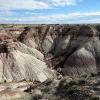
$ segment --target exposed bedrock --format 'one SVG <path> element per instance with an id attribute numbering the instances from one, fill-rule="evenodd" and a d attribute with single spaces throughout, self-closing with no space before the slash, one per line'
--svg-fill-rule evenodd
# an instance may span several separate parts
<path id="1" fill-rule="evenodd" d="M 86 25 L 47 25 L 41 25 L 37 26 L 26 28 L 25 29 L 18 38 L 18 40 L 30 47 L 35 48 L 41 51 L 49 61 L 46 61 L 50 63 L 51 63 L 53 68 L 57 69 L 61 68 L 60 71 L 65 75 L 72 75 L 76 76 L 78 75 L 85 74 L 98 73 L 100 70 L 100 49 L 99 28 L 99 24 L 98 26 Z"/>
<path id="2" fill-rule="evenodd" d="M 16 40 L 12 37 L 11 36 L 1 35 L 0 38 L 0 83 L 5 82 L 19 82 L 24 80 L 25 81 L 38 81 L 43 82 L 49 78 L 53 78 L 54 76 L 54 71 L 48 68 L 46 63 L 44 61 L 44 55 L 39 51 L 34 48 L 31 48 L 20 42 Z"/>
<path id="3" fill-rule="evenodd" d="M 98 26 L 86 25 L 39 25 L 35 26 L 35 25 L 31 27 L 27 27 L 23 28 L 23 32 L 22 29 L 18 34 L 14 32 L 13 35 L 11 34 L 7 31 L 4 32 L 6 33 L 2 35 L 1 31 L 0 34 L 0 82 L 5 82 L 5 81 L 9 82 L 14 81 L 20 81 L 24 80 L 29 81 L 40 81 L 42 82 L 49 78 L 51 78 L 55 77 L 55 72 L 51 69 L 55 69 L 64 75 L 76 76 L 86 74 L 96 73 L 100 72 L 100 37 L 99 24 Z"/>

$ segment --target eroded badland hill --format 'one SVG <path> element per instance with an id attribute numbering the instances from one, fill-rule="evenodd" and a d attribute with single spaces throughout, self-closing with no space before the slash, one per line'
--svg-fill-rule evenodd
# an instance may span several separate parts
<path id="1" fill-rule="evenodd" d="M 100 100 L 100 25 L 28 25 L 1 25 L 0 28 L 0 84 L 0 100 Z"/>

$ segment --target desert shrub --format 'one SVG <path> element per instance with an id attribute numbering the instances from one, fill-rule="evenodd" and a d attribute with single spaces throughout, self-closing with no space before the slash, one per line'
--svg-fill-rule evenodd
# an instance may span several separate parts
<path id="1" fill-rule="evenodd" d="M 57 92 L 65 92 L 65 88 L 66 84 L 67 84 L 65 79 L 61 80 L 58 87 L 57 88 Z"/>
<path id="2" fill-rule="evenodd" d="M 91 73 L 91 77 L 95 77 L 96 75 L 97 74 Z"/>
<path id="3" fill-rule="evenodd" d="M 86 74 L 82 74 L 81 73 L 80 78 L 87 78 L 89 76 Z"/>
<path id="4" fill-rule="evenodd" d="M 78 82 L 74 80 L 69 82 L 66 82 L 66 80 L 64 80 L 60 82 L 58 88 L 57 87 L 57 92 L 62 94 L 62 93 L 66 95 L 75 93 L 78 89 Z"/>
<path id="5" fill-rule="evenodd" d="M 78 85 L 78 82 L 74 80 L 72 81 L 71 81 L 68 83 L 69 87 L 73 86 L 74 85 Z"/>
<path id="6" fill-rule="evenodd" d="M 92 96 L 91 98 L 90 96 L 90 100 L 100 100 L 100 98 L 96 96 Z"/>
<path id="7" fill-rule="evenodd" d="M 78 84 L 81 85 L 87 84 L 85 83 L 87 82 L 85 78 L 82 78 L 78 80 Z"/>
<path id="8" fill-rule="evenodd" d="M 100 25 L 96 25 L 97 32 L 98 31 L 100 31 Z"/>
<path id="9" fill-rule="evenodd" d="M 78 89 L 77 85 L 73 85 L 73 86 L 67 88 L 66 90 L 67 94 L 71 94 L 70 95 L 76 92 Z"/>
<path id="10" fill-rule="evenodd" d="M 42 98 L 41 96 L 37 95 L 33 97 L 34 100 L 38 100 Z"/>

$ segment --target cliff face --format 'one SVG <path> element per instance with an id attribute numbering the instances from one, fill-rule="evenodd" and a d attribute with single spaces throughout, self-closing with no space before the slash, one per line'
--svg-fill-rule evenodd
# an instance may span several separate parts
<path id="1" fill-rule="evenodd" d="M 58 69 L 62 74 L 67 75 L 71 75 L 75 76 L 83 74 L 96 73 L 100 71 L 100 46 L 99 25 L 94 27 L 90 25 L 78 25 L 74 26 L 62 25 L 40 25 L 42 26 L 37 26 L 26 28 L 25 29 L 20 35 L 18 38 L 18 40 L 30 47 L 35 48 L 41 51 L 45 56 L 45 57 L 49 59 L 49 62 L 47 59 L 47 62 L 51 63 L 53 68 Z"/>
<path id="2" fill-rule="evenodd" d="M 99 24 L 98 26 L 84 25 L 40 25 L 31 27 L 26 27 L 19 29 L 9 29 L 4 28 L 0 33 L 1 34 L 2 34 L 2 31 L 5 31 L 5 35 L 4 35 L 0 35 L 0 82 L 5 81 L 12 81 L 31 80 L 31 81 L 35 80 L 44 81 L 48 78 L 53 77 L 54 73 L 50 68 L 55 69 L 59 72 L 64 75 L 76 76 L 86 74 L 96 73 L 100 72 L 100 47 Z"/>
<path id="3" fill-rule="evenodd" d="M 24 80 L 27 81 L 38 81 L 43 82 L 49 78 L 53 78 L 54 77 L 54 73 L 51 69 L 47 68 L 47 66 L 45 62 L 44 61 L 44 55 L 39 51 L 34 48 L 31 48 L 22 43 L 18 41 L 17 42 L 17 38 L 7 35 L 0 35 L 0 83 L 7 82 L 19 82 Z"/>

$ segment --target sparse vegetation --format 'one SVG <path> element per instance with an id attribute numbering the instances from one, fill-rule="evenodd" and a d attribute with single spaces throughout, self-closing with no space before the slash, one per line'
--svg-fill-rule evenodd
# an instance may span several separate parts
<path id="1" fill-rule="evenodd" d="M 0 25 L 1 34 L 0 37 L 0 43 L 1 41 L 0 50 L 0 65 L 2 69 L 0 69 L 1 70 L 0 75 L 0 85 L 4 84 L 8 84 L 4 86 L 3 86 L 5 90 L 5 86 L 10 90 L 13 83 L 14 82 L 19 82 L 18 85 L 20 85 L 20 80 L 21 82 L 26 81 L 25 86 L 22 84 L 24 86 L 17 86 L 15 83 L 16 90 L 20 90 L 29 93 L 27 94 L 32 94 L 32 99 L 39 100 L 39 99 L 48 100 L 99 100 L 99 97 L 93 95 L 98 95 L 100 91 L 99 85 L 100 83 L 100 79 L 99 75 L 100 76 L 99 72 L 97 75 L 94 73 L 97 73 L 97 68 L 99 64 L 99 50 L 100 46 L 98 34 L 94 33 L 97 32 L 94 30 L 95 26 L 87 25 L 58 25 L 60 24 L 54 25 L 11 25 L 3 25 Z M 31 87 L 28 83 L 27 85 L 26 83 L 30 81 L 31 83 Z M 8 85 L 9 80 L 10 82 L 11 85 Z M 12 36 L 9 39 L 8 36 Z M 94 35 L 96 36 L 94 39 Z M 4 36 L 1 35 L 4 34 Z M 98 30 L 99 32 L 99 27 Z"/>
<path id="2" fill-rule="evenodd" d="M 92 96 L 91 95 L 90 100 L 100 100 L 100 98 L 96 96 Z"/>
<path id="3" fill-rule="evenodd" d="M 71 95 L 76 92 L 77 92 L 78 88 L 78 86 L 76 85 L 72 85 L 74 86 L 69 87 L 68 86 L 66 90 L 67 94 Z"/>

